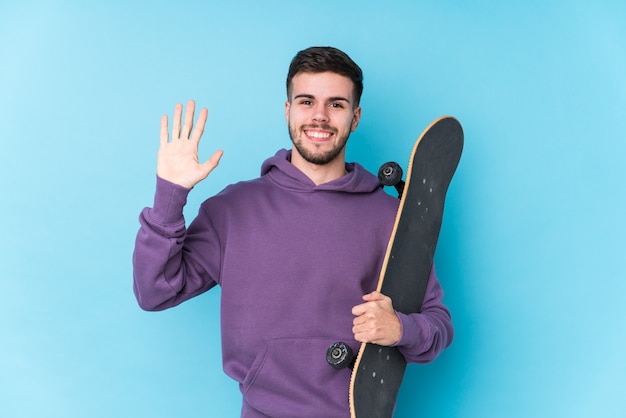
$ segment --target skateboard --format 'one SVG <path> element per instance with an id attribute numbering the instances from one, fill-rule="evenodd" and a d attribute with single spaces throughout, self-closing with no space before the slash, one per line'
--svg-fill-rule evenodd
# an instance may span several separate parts
<path id="1" fill-rule="evenodd" d="M 406 181 L 402 183 L 402 170 L 397 163 L 385 163 L 378 172 L 382 185 L 395 186 L 399 193 L 400 203 L 394 226 L 378 281 L 377 290 L 391 298 L 395 310 L 407 314 L 420 312 L 423 299 L 433 261 L 442 221 L 446 193 L 461 156 L 463 145 L 463 129 L 454 117 L 444 116 L 432 122 L 423 132 L 415 143 L 409 162 Z M 351 418 L 391 418 L 395 409 L 396 399 L 406 368 L 406 360 L 396 347 L 386 347 L 368 343 L 362 343 L 356 358 L 347 344 L 339 342 L 332 345 L 327 351 L 327 361 L 335 368 L 352 367 L 352 373 L 349 392 Z"/>

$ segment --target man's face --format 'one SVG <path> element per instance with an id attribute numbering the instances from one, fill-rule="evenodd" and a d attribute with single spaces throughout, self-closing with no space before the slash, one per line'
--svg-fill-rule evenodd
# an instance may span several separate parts
<path id="1" fill-rule="evenodd" d="M 285 113 L 291 139 L 294 145 L 294 151 L 300 154 L 304 160 L 317 165 L 326 165 L 338 157 L 345 158 L 345 146 L 349 136 L 357 127 L 361 114 L 361 108 L 354 103 L 353 90 L 353 82 L 347 77 L 331 72 L 322 73 L 297 73 L 292 80 L 290 97 L 286 103 L 286 109 Z"/>

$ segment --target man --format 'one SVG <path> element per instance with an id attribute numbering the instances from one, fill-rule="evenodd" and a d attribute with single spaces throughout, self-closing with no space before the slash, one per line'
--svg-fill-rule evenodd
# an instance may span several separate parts
<path id="1" fill-rule="evenodd" d="M 134 290 L 140 306 L 148 311 L 170 308 L 219 284 L 222 288 L 221 305 L 223 364 L 225 372 L 239 383 L 243 397 L 242 417 L 348 417 L 349 369 L 336 370 L 326 364 L 325 351 L 335 341 L 347 341 L 356 352 L 361 341 L 397 346 L 409 362 L 430 362 L 451 343 L 453 332 L 449 312 L 442 302 L 443 293 L 433 268 L 420 314 L 395 313 L 391 299 L 374 291 L 394 222 L 399 200 L 384 193 L 376 177 L 357 163 L 345 163 L 345 147 L 350 134 L 357 128 L 361 115 L 362 72 L 344 52 L 328 47 L 314 47 L 297 53 L 288 72 L 285 114 L 292 143 L 291 151 L 281 150 L 263 163 L 260 178 L 231 185 L 203 203 L 195 220 L 186 228 L 182 213 L 188 192 L 217 166 L 223 152 L 219 151 L 203 164 L 198 161 L 197 150 L 207 117 L 207 109 L 202 109 L 194 128 L 194 101 L 189 101 L 181 127 L 183 107 L 176 105 L 170 139 L 167 116 L 162 117 L 157 169 L 157 186 L 153 208 L 142 210 L 134 257 Z"/>

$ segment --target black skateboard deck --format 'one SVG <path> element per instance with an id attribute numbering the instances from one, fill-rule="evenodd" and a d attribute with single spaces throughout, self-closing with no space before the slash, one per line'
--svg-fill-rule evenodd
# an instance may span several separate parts
<path id="1" fill-rule="evenodd" d="M 405 183 L 402 192 L 399 208 L 379 279 L 377 290 L 391 298 L 395 310 L 407 314 L 420 312 L 425 291 L 432 266 L 443 216 L 445 197 L 451 180 L 459 162 L 463 146 L 463 129 L 454 117 L 441 117 L 430 124 L 416 141 L 411 155 Z M 395 409 L 396 399 L 406 369 L 406 361 L 397 348 L 362 343 L 354 364 L 350 386 L 350 406 L 352 418 L 391 418 Z"/>

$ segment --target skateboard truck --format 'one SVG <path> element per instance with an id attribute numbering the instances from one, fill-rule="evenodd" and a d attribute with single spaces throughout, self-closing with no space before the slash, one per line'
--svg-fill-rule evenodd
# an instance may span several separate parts
<path id="1" fill-rule="evenodd" d="M 381 166 L 378 172 L 378 177 L 381 183 L 385 186 L 395 186 L 399 198 L 401 197 L 404 189 L 405 183 L 402 179 L 403 171 L 399 164 L 392 162 L 387 162 Z"/>
<path id="2" fill-rule="evenodd" d="M 348 367 L 352 370 L 356 360 L 356 359 L 350 346 L 343 342 L 336 342 L 329 347 L 327 351 L 326 356 L 327 361 L 333 368 L 338 369 L 342 369 Z"/>

